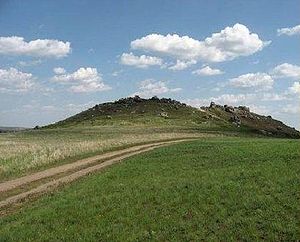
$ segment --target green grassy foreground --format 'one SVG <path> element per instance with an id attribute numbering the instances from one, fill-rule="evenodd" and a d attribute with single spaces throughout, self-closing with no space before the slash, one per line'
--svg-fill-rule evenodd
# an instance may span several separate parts
<path id="1" fill-rule="evenodd" d="M 296 241 L 300 239 L 299 222 L 300 196 L 299 192 L 300 182 L 300 152 L 298 140 L 243 138 L 208 138 L 203 140 L 184 143 L 162 148 L 131 158 L 100 173 L 86 177 L 54 193 L 29 204 L 17 213 L 0 218 L 0 241 L 142 241 L 146 240 L 167 241 L 217 241 L 255 241 L 259 240 L 276 241 Z"/>

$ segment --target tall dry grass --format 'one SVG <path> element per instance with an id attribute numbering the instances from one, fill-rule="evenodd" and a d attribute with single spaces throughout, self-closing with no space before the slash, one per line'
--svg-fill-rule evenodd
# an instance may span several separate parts
<path id="1" fill-rule="evenodd" d="M 47 130 L 1 134 L 0 137 L 0 180 L 8 179 L 9 177 L 22 175 L 30 171 L 68 161 L 74 160 L 81 155 L 87 156 L 95 152 L 99 153 L 120 147 L 134 144 L 174 138 L 189 137 L 195 137 L 200 135 L 182 130 L 167 130 L 151 128 L 134 128 L 134 131 L 129 128 L 112 128 L 67 129 L 61 130 Z"/>

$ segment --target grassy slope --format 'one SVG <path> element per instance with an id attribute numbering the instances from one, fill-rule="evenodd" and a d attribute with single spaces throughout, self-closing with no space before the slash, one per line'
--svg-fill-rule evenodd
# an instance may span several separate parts
<path id="1" fill-rule="evenodd" d="M 45 196 L 15 214 L 0 219 L 0 239 L 21 241 L 34 240 L 60 240 L 75 241 L 82 240 L 127 241 L 152 239 L 162 241 L 167 240 L 180 241 L 195 240 L 243 240 L 254 241 L 260 239 L 275 241 L 294 241 L 299 239 L 299 202 L 300 170 L 299 161 L 300 157 L 299 140 L 233 138 L 213 138 L 204 140 L 177 145 L 152 151 L 147 154 L 137 156 L 97 174 L 92 175 L 70 185 L 54 194 Z"/>
<path id="2" fill-rule="evenodd" d="M 222 120 L 208 117 L 208 113 L 204 113 L 195 108 L 181 104 L 166 103 L 149 99 L 142 102 L 134 102 L 127 104 L 115 102 L 113 103 L 105 103 L 94 107 L 73 116 L 57 123 L 47 126 L 50 128 L 60 127 L 91 126 L 119 125 L 134 126 L 138 125 L 147 126 L 196 126 L 203 129 L 225 129 L 227 128 L 231 130 L 235 128 L 235 127 Z M 161 113 L 167 113 L 168 117 L 166 118 L 160 116 Z"/>
<path id="3" fill-rule="evenodd" d="M 197 109 L 174 100 L 162 98 L 163 99 L 153 99 L 128 98 L 118 100 L 114 102 L 104 103 L 100 104 L 57 123 L 48 126 L 45 128 L 71 127 L 104 126 L 174 126 L 189 127 L 193 126 L 201 130 L 233 131 L 243 133 L 259 133 L 275 137 L 296 138 L 300 138 L 300 133 L 294 129 L 285 125 L 281 122 L 268 117 L 259 115 L 244 110 L 243 107 L 233 109 L 231 106 L 231 111 L 223 106 L 217 105 L 211 108 Z M 237 125 L 233 123 L 234 117 L 241 120 L 241 125 Z"/>

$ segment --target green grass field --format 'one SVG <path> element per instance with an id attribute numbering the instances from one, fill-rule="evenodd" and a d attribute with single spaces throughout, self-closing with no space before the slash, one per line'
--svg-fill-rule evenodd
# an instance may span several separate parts
<path id="1" fill-rule="evenodd" d="M 261 240 L 272 241 L 297 241 L 300 237 L 299 215 L 300 205 L 300 157 L 299 140 L 246 138 L 207 138 L 202 140 L 173 145 L 136 156 L 96 174 L 91 175 L 43 197 L 26 205 L 16 213 L 0 218 L 0 241 L 143 241 L 147 240 L 162 241 L 253 241 Z"/>
<path id="2" fill-rule="evenodd" d="M 68 163 L 82 158 L 91 156 L 112 150 L 130 146 L 136 144 L 168 139 L 172 139 L 184 137 L 209 136 L 214 134 L 203 133 L 195 131 L 195 127 L 150 127 L 141 126 L 127 127 L 114 126 L 104 127 L 94 126 L 96 127 L 87 126 L 89 127 L 79 127 L 56 129 L 35 130 L 12 133 L 8 133 L 0 134 L 0 181 L 27 174 L 34 171 L 43 169 L 64 163 Z"/>

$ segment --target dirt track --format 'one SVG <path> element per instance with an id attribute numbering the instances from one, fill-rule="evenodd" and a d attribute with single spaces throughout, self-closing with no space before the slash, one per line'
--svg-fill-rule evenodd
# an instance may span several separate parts
<path id="1" fill-rule="evenodd" d="M 50 178 L 58 174 L 69 172 L 66 175 L 59 178 L 55 178 L 27 191 L 18 193 L 7 198 L 0 202 L 0 208 L 6 207 L 14 204 L 20 202 L 29 197 L 37 194 L 44 193 L 57 187 L 60 185 L 68 183 L 73 181 L 88 174 L 102 169 L 113 164 L 120 162 L 124 159 L 132 156 L 138 154 L 155 149 L 156 148 L 180 142 L 191 140 L 192 139 L 181 139 L 177 140 L 167 141 L 153 143 L 149 144 L 139 145 L 121 150 L 107 153 L 84 159 L 68 164 L 59 166 L 52 168 L 16 179 L 0 183 L 0 193 L 4 193 L 8 191 L 13 190 L 19 187 L 30 184 L 41 179 Z M 70 171 L 75 171 L 73 172 L 70 175 Z"/>

